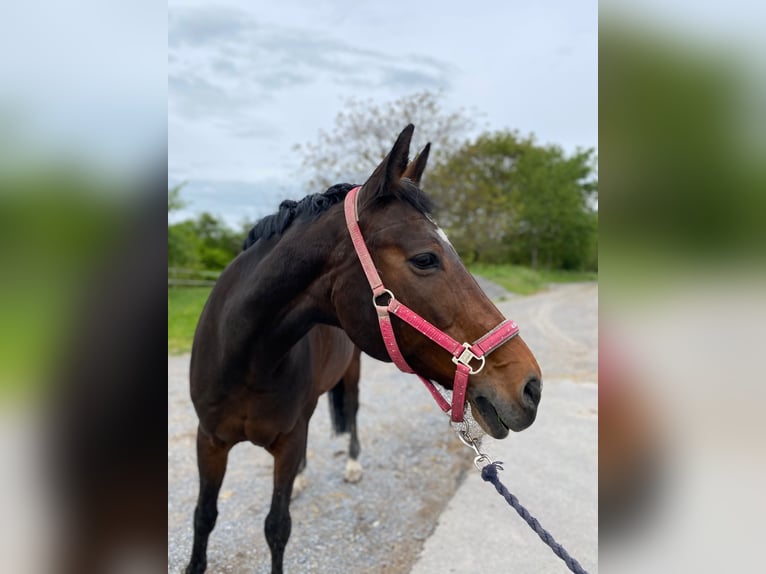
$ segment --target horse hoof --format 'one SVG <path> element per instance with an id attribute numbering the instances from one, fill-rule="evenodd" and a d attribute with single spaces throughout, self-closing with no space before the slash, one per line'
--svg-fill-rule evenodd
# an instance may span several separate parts
<path id="1" fill-rule="evenodd" d="M 300 474 L 294 479 L 292 494 L 291 499 L 295 499 L 298 498 L 308 485 L 308 481 L 304 475 Z"/>
<path id="2" fill-rule="evenodd" d="M 344 472 L 344 481 L 351 483 L 356 483 L 360 481 L 362 477 L 362 468 L 360 464 L 357 460 L 349 459 L 347 462 L 346 468 Z"/>

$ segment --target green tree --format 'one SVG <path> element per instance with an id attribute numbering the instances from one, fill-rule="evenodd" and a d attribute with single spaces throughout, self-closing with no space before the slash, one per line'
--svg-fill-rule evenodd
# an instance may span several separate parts
<path id="1" fill-rule="evenodd" d="M 180 193 L 184 185 L 183 183 L 168 189 L 168 213 L 179 210 L 185 206 L 186 202 L 181 199 Z"/>
<path id="2" fill-rule="evenodd" d="M 321 130 L 316 141 L 295 146 L 295 150 L 302 155 L 302 170 L 300 175 L 307 178 L 310 191 L 318 191 L 340 181 L 362 183 L 390 149 L 397 134 L 410 122 L 417 126 L 412 144 L 413 155 L 431 141 L 432 148 L 429 162 L 432 166 L 441 162 L 464 141 L 465 136 L 476 124 L 464 111 L 446 112 L 442 109 L 439 94 L 426 90 L 379 105 L 369 100 L 347 99 L 344 110 L 337 114 L 332 131 Z"/>
<path id="3" fill-rule="evenodd" d="M 239 233 L 230 228 L 220 219 L 204 211 L 192 224 L 192 231 L 199 242 L 197 250 L 197 259 L 203 269 L 220 270 L 227 266 L 231 261 L 241 250 L 242 238 Z"/>
<path id="4" fill-rule="evenodd" d="M 517 132 L 487 133 L 462 147 L 431 173 L 427 190 L 437 201 L 437 217 L 448 232 L 456 248 L 467 261 L 496 262 L 507 261 L 549 268 L 592 268 L 595 264 L 594 252 L 597 233 L 597 182 L 595 178 L 595 156 L 593 150 L 579 151 L 568 157 L 558 146 L 539 146 L 532 136 L 522 138 Z"/>
<path id="5" fill-rule="evenodd" d="M 200 242 L 194 233 L 193 222 L 189 220 L 167 226 L 168 228 L 168 267 L 191 268 L 200 268 L 198 253 L 200 249 Z"/>
<path id="6" fill-rule="evenodd" d="M 204 211 L 194 219 L 185 220 L 168 226 L 168 267 L 175 267 L 218 271 L 224 268 L 239 253 L 244 235 L 238 230 L 234 230 L 227 226 L 223 220 Z M 169 189 L 169 212 L 172 200 L 176 206 L 183 205 L 176 190 L 172 196 Z"/>
<path id="7" fill-rule="evenodd" d="M 195 267 L 196 259 L 195 254 L 197 247 L 197 242 L 190 228 L 189 222 L 184 222 L 171 225 L 168 223 L 168 267 Z M 183 184 L 168 189 L 168 214 L 183 208 L 186 204 L 180 197 Z"/>

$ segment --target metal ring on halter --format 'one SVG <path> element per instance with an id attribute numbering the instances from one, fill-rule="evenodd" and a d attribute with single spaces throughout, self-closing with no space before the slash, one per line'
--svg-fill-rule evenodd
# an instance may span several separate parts
<path id="1" fill-rule="evenodd" d="M 384 308 L 389 306 L 391 302 L 395 300 L 394 294 L 388 289 L 383 289 L 382 291 L 376 294 L 373 294 L 372 300 L 375 307 L 382 307 Z M 388 295 L 390 299 L 386 304 L 382 305 L 378 304 L 377 300 L 379 297 Z"/>

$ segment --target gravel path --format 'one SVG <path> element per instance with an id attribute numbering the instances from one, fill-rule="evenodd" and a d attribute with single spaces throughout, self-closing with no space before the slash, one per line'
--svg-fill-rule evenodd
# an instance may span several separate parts
<path id="1" fill-rule="evenodd" d="M 309 430 L 307 488 L 292 504 L 293 530 L 284 561 L 286 572 L 357 573 L 409 573 L 469 468 L 474 474 L 472 460 L 450 430 L 448 422 L 416 378 L 399 373 L 394 366 L 363 357 L 359 420 L 364 478 L 356 485 L 342 482 L 348 438 L 331 436 L 327 399 L 321 398 Z M 520 324 L 524 337 L 538 357 L 546 380 L 596 381 L 597 285 L 577 284 L 556 287 L 531 297 L 514 296 L 499 305 L 502 311 Z M 270 572 L 270 554 L 262 531 L 271 493 L 271 457 L 263 450 L 246 443 L 233 448 L 219 503 L 219 518 L 208 548 L 208 572 Z M 192 535 L 191 520 L 197 489 L 194 443 L 196 419 L 188 397 L 188 356 L 168 358 L 168 571 L 181 572 L 189 556 Z M 592 442 L 592 457 L 583 468 L 585 473 L 595 473 L 595 434 L 574 433 Z M 584 503 L 595 508 L 594 489 L 586 489 Z M 504 296 L 501 290 L 490 292 L 494 299 Z M 589 541 L 595 522 L 584 534 Z M 589 424 L 595 424 L 596 416 L 592 408 Z M 464 519 L 476 518 L 465 510 Z M 520 442 L 526 434 L 511 437 Z M 545 390 L 541 410 L 545 408 Z"/>

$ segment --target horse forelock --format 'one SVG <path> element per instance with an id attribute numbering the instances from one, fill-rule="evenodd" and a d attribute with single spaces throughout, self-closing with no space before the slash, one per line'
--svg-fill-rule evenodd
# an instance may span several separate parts
<path id="1" fill-rule="evenodd" d="M 400 181 L 400 186 L 396 195 L 400 199 L 408 203 L 419 212 L 429 218 L 433 211 L 433 203 L 429 196 L 415 183 L 405 178 Z"/>

